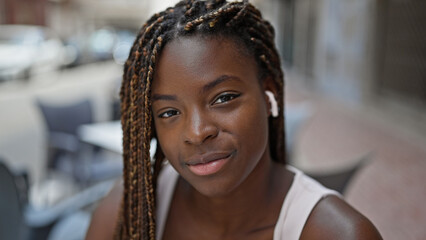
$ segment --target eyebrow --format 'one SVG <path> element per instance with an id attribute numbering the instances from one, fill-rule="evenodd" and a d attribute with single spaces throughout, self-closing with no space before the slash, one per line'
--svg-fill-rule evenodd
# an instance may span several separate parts
<path id="1" fill-rule="evenodd" d="M 168 95 L 154 94 L 152 98 L 152 102 L 159 100 L 174 101 L 178 100 L 176 95 Z"/>
<path id="2" fill-rule="evenodd" d="M 219 77 L 203 86 L 202 90 L 201 91 L 202 94 L 207 92 L 215 87 L 220 84 L 224 82 L 234 80 L 241 81 L 238 77 L 230 75 L 223 75 Z M 159 100 L 171 101 L 175 101 L 177 100 L 177 96 L 175 95 L 168 95 L 158 94 L 154 94 L 152 97 L 152 102 Z"/>
<path id="3" fill-rule="evenodd" d="M 218 85 L 226 81 L 234 80 L 241 81 L 238 77 L 230 75 L 223 75 L 219 77 L 203 86 L 201 93 L 205 93 L 212 89 Z"/>

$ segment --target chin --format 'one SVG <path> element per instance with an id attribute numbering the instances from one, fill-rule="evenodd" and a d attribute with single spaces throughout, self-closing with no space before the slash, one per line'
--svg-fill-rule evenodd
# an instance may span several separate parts
<path id="1" fill-rule="evenodd" d="M 199 189 L 195 188 L 196 191 L 202 195 L 209 198 L 220 198 L 225 197 L 233 190 L 228 190 L 221 188 L 215 188 L 209 187 L 211 188 L 201 188 Z"/>
<path id="2" fill-rule="evenodd" d="M 221 178 L 223 179 L 211 179 L 201 182 L 196 180 L 194 185 L 190 182 L 188 182 L 197 192 L 206 197 L 211 198 L 218 198 L 225 197 L 231 193 L 237 188 L 240 183 L 236 183 L 235 180 L 231 182 L 231 179 L 225 179 Z"/>

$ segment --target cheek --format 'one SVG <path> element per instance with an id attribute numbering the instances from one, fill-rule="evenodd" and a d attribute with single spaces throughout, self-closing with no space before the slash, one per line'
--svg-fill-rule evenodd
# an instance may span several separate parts
<path id="1" fill-rule="evenodd" d="M 177 159 L 177 153 L 176 149 L 179 149 L 174 145 L 178 142 L 176 138 L 177 134 L 170 129 L 159 128 L 155 127 L 156 129 L 158 143 L 160 146 L 164 154 L 166 159 L 170 161 L 170 160 Z"/>
<path id="2" fill-rule="evenodd" d="M 267 115 L 262 102 L 256 102 L 251 104 L 230 116 L 230 120 L 233 125 L 228 128 L 232 133 L 236 135 L 239 140 L 240 147 L 241 147 L 247 152 L 254 154 L 255 152 L 259 152 L 263 153 L 263 151 L 267 143 L 268 135 L 268 128 Z"/>

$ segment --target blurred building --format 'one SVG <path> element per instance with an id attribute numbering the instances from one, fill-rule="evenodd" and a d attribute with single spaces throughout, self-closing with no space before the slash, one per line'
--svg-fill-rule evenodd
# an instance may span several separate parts
<path id="1" fill-rule="evenodd" d="M 377 110 L 406 115 L 405 121 L 408 125 L 412 125 L 426 136 L 426 68 L 426 3 L 422 1 L 410 0 L 399 1 L 395 0 L 376 1 L 362 0 L 272 0 L 268 1 L 256 1 L 272 20 L 277 31 L 277 42 L 287 69 L 297 74 L 296 82 L 320 94 L 328 95 L 352 105 L 374 106 Z"/>
<path id="2" fill-rule="evenodd" d="M 0 3 L 0 23 L 7 24 L 25 24 L 46 25 L 46 12 L 47 0 L 36 0 L 32 1 L 20 0 L 2 0 Z"/>

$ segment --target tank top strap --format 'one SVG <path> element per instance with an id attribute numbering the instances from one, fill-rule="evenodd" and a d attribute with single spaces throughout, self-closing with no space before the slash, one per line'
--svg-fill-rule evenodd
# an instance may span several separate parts
<path id="1" fill-rule="evenodd" d="M 162 237 L 172 199 L 179 174 L 175 170 L 171 165 L 167 162 L 163 167 L 158 177 L 157 190 L 156 194 L 157 199 L 156 218 L 157 219 L 156 224 L 156 236 L 157 240 L 162 239 Z"/>
<path id="2" fill-rule="evenodd" d="M 301 171 L 291 166 L 287 166 L 287 169 L 295 173 L 293 182 L 286 196 L 276 225 L 274 231 L 274 240 L 280 240 L 284 239 L 288 240 L 299 239 L 305 224 L 306 223 L 311 212 L 318 202 L 324 197 L 330 195 L 336 195 L 341 196 L 336 191 L 328 189 L 323 186 L 316 181 L 302 173 Z"/>

